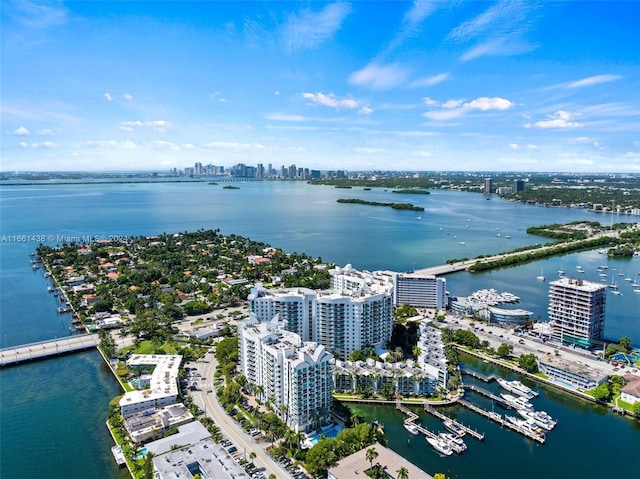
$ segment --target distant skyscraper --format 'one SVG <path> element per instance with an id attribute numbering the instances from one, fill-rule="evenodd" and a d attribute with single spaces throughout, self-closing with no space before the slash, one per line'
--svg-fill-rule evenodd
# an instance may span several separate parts
<path id="1" fill-rule="evenodd" d="M 492 179 L 490 178 L 485 178 L 484 182 L 483 193 L 488 194 L 490 194 L 492 191 Z"/>
<path id="2" fill-rule="evenodd" d="M 520 179 L 516 179 L 518 180 L 514 180 L 513 191 L 514 192 L 519 192 L 524 191 L 524 180 Z"/>
<path id="3" fill-rule="evenodd" d="M 605 314 L 606 292 L 606 285 L 581 280 L 567 277 L 563 277 L 550 283 L 548 314 L 552 339 L 579 345 L 583 347 L 592 347 L 595 341 L 603 340 Z"/>

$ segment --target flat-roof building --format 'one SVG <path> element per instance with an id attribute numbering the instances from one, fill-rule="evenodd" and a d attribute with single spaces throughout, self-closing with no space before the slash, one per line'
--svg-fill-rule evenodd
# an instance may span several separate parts
<path id="1" fill-rule="evenodd" d="M 385 345 L 391 337 L 394 314 L 392 276 L 381 272 L 360 272 L 348 265 L 343 268 L 336 268 L 330 272 L 332 276 L 332 288 L 328 291 L 318 291 L 305 288 L 292 288 L 269 290 L 259 285 L 252 289 L 249 298 L 251 311 L 262 322 L 270 321 L 276 314 L 286 330 L 296 333 L 305 341 L 313 341 L 321 344 L 341 359 L 347 360 L 352 352 L 370 346 Z"/>
<path id="2" fill-rule="evenodd" d="M 551 331 L 551 338 L 560 342 L 575 344 L 582 347 L 591 347 L 595 341 L 603 340 L 605 315 L 606 291 L 606 285 L 568 277 L 563 277 L 550 283 L 548 314 Z"/>
<path id="3" fill-rule="evenodd" d="M 396 273 L 394 276 L 394 303 L 397 305 L 406 304 L 417 307 L 437 309 L 444 309 L 446 306 L 446 280 L 432 275 L 424 275 L 416 273 Z"/>
<path id="4" fill-rule="evenodd" d="M 147 378 L 149 389 L 138 390 L 126 392 L 119 402 L 122 415 L 126 416 L 152 408 L 158 408 L 176 403 L 178 399 L 178 388 L 177 381 L 180 364 L 182 359 L 182 355 L 150 355 L 134 354 L 127 361 L 127 366 L 132 369 L 142 369 L 153 368 L 151 375 Z"/>
<path id="5" fill-rule="evenodd" d="M 433 479 L 433 477 L 422 470 L 399 454 L 377 443 L 340 460 L 337 464 L 328 470 L 328 479 L 362 479 L 368 477 L 365 472 L 371 468 L 371 464 L 367 457 L 367 450 L 373 447 L 378 454 L 374 461 L 374 465 L 379 464 L 393 478 L 397 477 L 397 471 L 404 467 L 407 471 L 408 477 L 412 479 Z"/>

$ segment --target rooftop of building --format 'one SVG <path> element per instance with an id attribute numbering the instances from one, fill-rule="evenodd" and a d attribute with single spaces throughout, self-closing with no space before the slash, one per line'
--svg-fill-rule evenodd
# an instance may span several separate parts
<path id="1" fill-rule="evenodd" d="M 574 278 L 565 276 L 560 278 L 549 283 L 552 286 L 559 286 L 566 287 L 574 289 L 581 291 L 590 292 L 594 292 L 606 289 L 607 285 L 605 284 L 588 281 L 578 278 Z"/>
<path id="2" fill-rule="evenodd" d="M 178 392 L 177 378 L 182 357 L 181 355 L 153 355 L 133 354 L 127 361 L 127 366 L 131 368 L 135 367 L 150 366 L 154 367 L 150 381 L 150 388 L 148 389 L 126 392 L 119 402 L 120 406 L 128 405 L 169 396 L 177 396 Z"/>
<path id="3" fill-rule="evenodd" d="M 225 449 L 208 438 L 199 441 L 184 447 L 167 452 L 153 458 L 154 467 L 160 478 L 191 479 L 198 473 L 202 477 L 222 479 L 242 479 L 250 477 L 235 460 L 227 453 Z"/>
<path id="4" fill-rule="evenodd" d="M 397 477 L 397 471 L 403 467 L 407 469 L 408 477 L 412 479 L 432 479 L 434 478 L 397 453 L 379 444 L 372 446 L 378 454 L 374 462 L 384 467 L 387 473 L 393 477 Z M 329 479 L 362 479 L 367 477 L 364 471 L 370 469 L 370 463 L 367 459 L 366 454 L 368 448 L 364 448 L 359 451 L 341 460 L 333 467 L 328 470 L 328 475 Z"/>

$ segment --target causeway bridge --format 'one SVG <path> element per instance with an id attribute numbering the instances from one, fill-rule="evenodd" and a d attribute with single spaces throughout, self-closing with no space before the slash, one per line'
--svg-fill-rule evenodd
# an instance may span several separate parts
<path id="1" fill-rule="evenodd" d="M 0 349 L 0 367 L 36 360 L 48 358 L 48 357 L 61 355 L 83 350 L 97 348 L 99 341 L 97 334 L 81 334 L 63 338 L 38 342 L 12 347 Z"/>

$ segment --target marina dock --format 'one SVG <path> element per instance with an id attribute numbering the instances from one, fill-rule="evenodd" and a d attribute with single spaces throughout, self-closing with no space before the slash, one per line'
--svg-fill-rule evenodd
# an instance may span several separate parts
<path id="1" fill-rule="evenodd" d="M 396 402 L 396 409 L 397 409 L 404 413 L 407 417 L 404 422 L 405 424 L 409 423 L 413 424 L 417 428 L 420 433 L 426 437 L 437 438 L 437 434 L 436 434 L 421 426 L 414 422 L 420 417 L 411 411 L 406 407 L 401 404 L 400 402 Z"/>
<path id="2" fill-rule="evenodd" d="M 458 403 L 467 408 L 499 424 L 523 435 L 541 444 L 544 444 L 546 438 L 544 434 L 539 434 L 522 428 L 503 419 L 501 415 L 487 411 L 463 399 L 459 399 Z"/>
<path id="3" fill-rule="evenodd" d="M 0 350 L 0 367 L 2 367 L 23 362 L 42 359 L 83 350 L 97 348 L 99 342 L 97 334 L 82 334 L 63 338 L 27 344 L 14 347 L 6 348 Z"/>
<path id="4" fill-rule="evenodd" d="M 431 406 L 427 404 L 424 405 L 424 410 L 430 414 L 440 419 L 444 422 L 446 421 L 450 421 L 454 423 L 468 434 L 481 442 L 484 438 L 484 434 L 478 432 L 461 423 L 441 413 Z"/>
<path id="5" fill-rule="evenodd" d="M 425 403 L 424 407 L 425 411 L 444 421 L 450 421 L 456 424 L 468 434 L 476 439 L 480 440 L 484 440 L 484 435 L 452 419 L 445 415 L 440 413 Z M 434 438 L 438 435 L 415 423 L 419 416 L 400 403 L 396 401 L 396 408 L 405 414 L 407 417 L 404 422 L 414 424 L 423 435 Z"/>
<path id="6" fill-rule="evenodd" d="M 473 391 L 486 397 L 498 403 L 502 406 L 509 409 L 511 408 L 511 405 L 505 401 L 502 397 L 496 395 L 485 389 L 478 386 L 472 385 L 463 385 L 464 389 Z"/>

